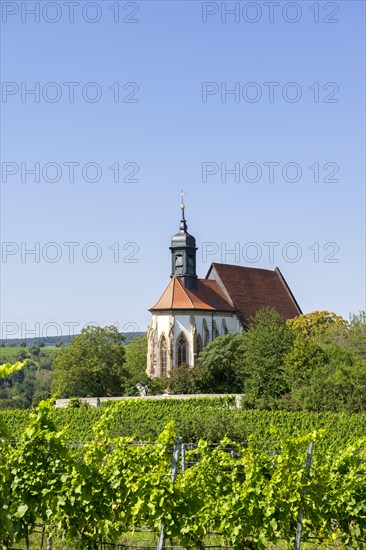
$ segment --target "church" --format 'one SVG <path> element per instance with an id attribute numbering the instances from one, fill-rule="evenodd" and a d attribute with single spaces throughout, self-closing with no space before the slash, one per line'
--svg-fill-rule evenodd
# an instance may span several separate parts
<path id="1" fill-rule="evenodd" d="M 148 331 L 147 374 L 151 377 L 167 377 L 173 369 L 182 364 L 194 366 L 201 351 L 216 338 L 229 333 L 245 331 L 250 318 L 262 307 L 272 307 L 287 320 L 303 313 L 279 269 L 271 270 L 218 263 L 212 263 L 204 279 L 197 278 L 196 269 L 196 254 L 197 250 L 195 238 L 188 233 L 185 215 L 185 207 L 182 200 L 181 209 L 182 213 L 179 232 L 172 237 L 170 247 L 172 264 L 170 281 L 160 298 L 150 310 L 152 318 Z"/>

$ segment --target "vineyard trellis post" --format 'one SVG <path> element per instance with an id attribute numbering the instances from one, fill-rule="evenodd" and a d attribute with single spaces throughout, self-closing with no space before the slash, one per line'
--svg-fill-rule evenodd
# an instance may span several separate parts
<path id="1" fill-rule="evenodd" d="M 295 546 L 294 549 L 296 550 L 300 550 L 301 545 L 301 541 L 303 526 L 304 510 L 302 506 L 301 507 L 299 513 L 295 542 Z M 311 442 L 309 446 L 307 451 L 306 464 L 306 469 L 308 473 L 310 472 L 312 460 L 313 442 Z M 307 493 L 306 492 L 306 488 L 303 489 L 303 494 Z"/>
<path id="2" fill-rule="evenodd" d="M 171 482 L 174 484 L 178 469 L 179 459 L 182 447 L 182 443 L 183 441 L 181 437 L 179 437 L 176 442 L 175 449 L 174 447 L 173 455 L 171 471 Z M 157 550 L 164 550 L 165 544 L 165 526 L 163 522 L 161 525 L 160 534 L 157 547 Z"/>
<path id="3" fill-rule="evenodd" d="M 181 468 L 183 475 L 186 470 L 186 447 L 184 442 L 182 442 L 181 451 Z"/>

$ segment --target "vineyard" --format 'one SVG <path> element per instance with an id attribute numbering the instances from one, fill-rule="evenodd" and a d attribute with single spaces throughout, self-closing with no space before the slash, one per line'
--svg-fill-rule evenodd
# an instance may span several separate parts
<path id="1" fill-rule="evenodd" d="M 50 417 L 59 431 L 66 428 L 68 440 L 85 441 L 93 438 L 93 427 L 103 416 L 107 409 L 109 413 L 106 428 L 110 437 L 128 437 L 132 436 L 141 441 L 154 441 L 164 429 L 168 422 L 174 421 L 177 432 L 187 442 L 197 442 L 202 439 L 217 443 L 225 437 L 240 443 L 252 436 L 261 441 L 271 440 L 273 425 L 281 436 L 302 436 L 314 431 L 322 430 L 323 436 L 317 444 L 317 450 L 337 452 L 348 444 L 352 444 L 366 434 L 366 414 L 348 414 L 269 411 L 237 409 L 235 405 L 235 397 L 222 398 L 201 398 L 185 400 L 172 399 L 166 400 L 131 400 L 105 403 L 97 408 L 82 406 L 78 408 L 54 409 L 50 412 Z M 0 418 L 6 425 L 11 435 L 15 440 L 19 439 L 29 425 L 31 416 L 29 411 L 13 410 L 15 411 L 0 411 Z"/>
<path id="2" fill-rule="evenodd" d="M 43 402 L 35 412 L 29 414 L 22 436 L 2 437 L 0 461 L 0 539 L 2 548 L 40 548 L 45 547 L 95 549 L 118 548 L 160 548 L 177 547 L 191 549 L 228 547 L 237 550 L 247 548 L 272 548 L 271 544 L 288 544 L 293 548 L 300 540 L 320 544 L 334 545 L 338 548 L 366 548 L 366 438 L 329 452 L 324 451 L 325 430 L 293 438 L 274 428 L 269 429 L 271 437 L 266 440 L 251 436 L 240 444 L 227 437 L 216 443 L 202 439 L 190 444 L 184 439 L 176 423 L 170 421 L 153 442 L 143 443 L 134 437 L 114 434 L 123 415 L 132 417 L 132 410 L 138 405 L 120 404 L 92 410 L 84 408 L 55 411 L 51 404 Z M 89 437 L 70 438 L 71 423 L 79 415 L 93 414 Z M 226 415 L 245 412 L 231 410 L 229 400 L 224 400 L 216 410 L 217 414 Z M 55 423 L 62 411 L 68 417 L 62 428 Z M 197 403 L 184 406 L 196 411 L 197 417 L 204 408 Z M 144 408 L 140 407 L 142 427 L 145 421 Z M 207 416 L 215 409 L 206 402 Z M 171 403 L 158 403 L 163 410 Z M 37 530 L 43 534 L 35 536 Z M 61 538 L 64 542 L 56 546 Z"/>

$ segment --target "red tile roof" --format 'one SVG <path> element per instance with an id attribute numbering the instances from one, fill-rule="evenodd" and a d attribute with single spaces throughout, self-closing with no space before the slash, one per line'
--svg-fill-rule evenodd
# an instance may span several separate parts
<path id="1" fill-rule="evenodd" d="M 180 277 L 174 276 L 171 280 L 158 302 L 149 311 L 164 310 L 180 310 L 184 309 L 193 310 L 202 310 L 226 312 L 234 312 L 235 308 L 226 299 L 224 293 L 217 282 L 211 279 L 197 279 L 197 289 L 193 290 L 186 289 Z"/>
<path id="2" fill-rule="evenodd" d="M 292 318 L 302 313 L 301 310 L 279 269 L 277 268 L 273 271 L 269 270 L 225 264 L 213 263 L 210 268 L 206 276 L 206 280 L 216 280 L 224 294 L 235 308 L 238 316 L 243 323 L 247 324 L 250 317 L 254 316 L 257 310 L 263 307 L 272 307 L 281 315 L 285 318 Z"/>

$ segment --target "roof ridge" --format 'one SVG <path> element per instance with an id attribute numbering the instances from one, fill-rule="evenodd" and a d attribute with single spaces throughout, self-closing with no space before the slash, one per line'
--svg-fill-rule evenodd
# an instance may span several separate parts
<path id="1" fill-rule="evenodd" d="M 272 269 L 274 270 L 261 267 L 255 267 L 243 265 L 233 264 L 223 263 L 217 262 L 213 262 L 210 267 L 209 271 L 206 276 L 206 278 L 210 271 L 213 266 L 217 267 L 217 266 L 221 267 L 222 266 L 226 267 L 233 268 L 247 269 L 255 271 L 263 271 L 268 272 L 275 273 L 278 268 Z"/>

